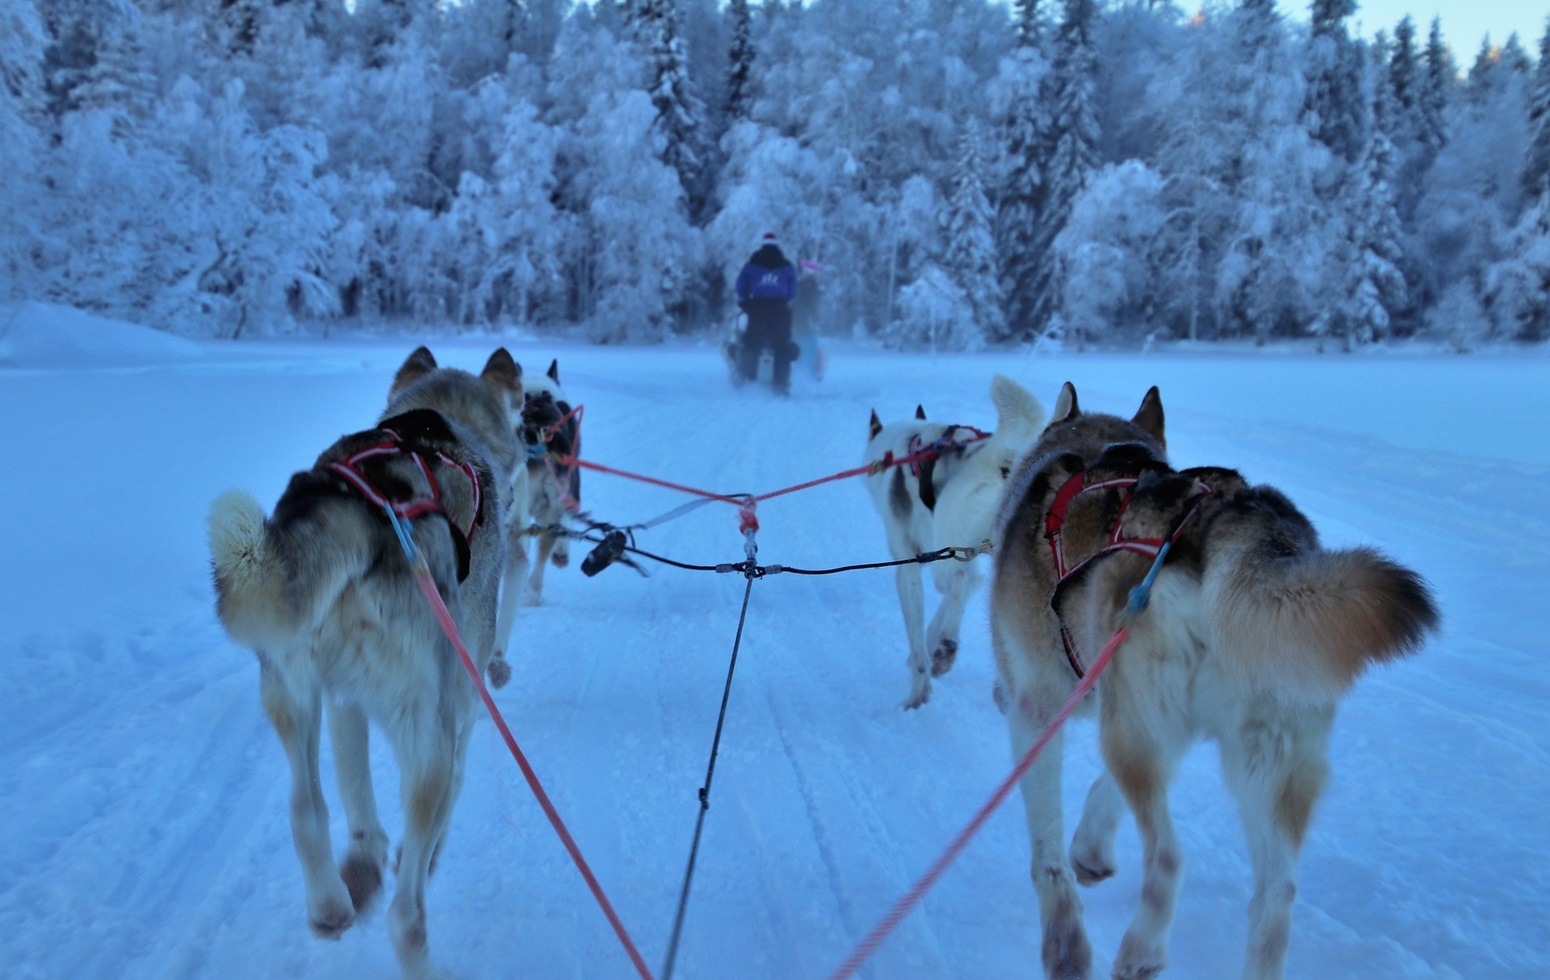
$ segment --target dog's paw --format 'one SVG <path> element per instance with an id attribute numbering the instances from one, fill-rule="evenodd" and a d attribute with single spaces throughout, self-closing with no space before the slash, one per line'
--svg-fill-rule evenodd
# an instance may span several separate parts
<path id="1" fill-rule="evenodd" d="M 490 686 L 496 689 L 504 687 L 511 680 L 512 670 L 502 651 L 497 651 L 487 666 L 486 673 Z"/>
<path id="2" fill-rule="evenodd" d="M 1166 966 L 1166 950 L 1162 943 L 1154 940 L 1139 939 L 1133 930 L 1124 936 L 1112 972 L 1113 980 L 1151 980 L 1163 972 Z"/>
<path id="3" fill-rule="evenodd" d="M 1070 861 L 1077 883 L 1084 887 L 1092 887 L 1116 874 L 1115 861 L 1105 860 L 1103 856 L 1095 852 L 1080 854 L 1073 852 Z"/>
<path id="4" fill-rule="evenodd" d="M 931 673 L 933 677 L 940 677 L 951 669 L 955 661 L 958 650 L 958 641 L 943 637 L 936 646 L 931 655 Z"/>
<path id="5" fill-rule="evenodd" d="M 355 912 L 348 895 L 326 897 L 309 910 L 309 926 L 318 938 L 336 940 L 354 923 Z"/>
<path id="6" fill-rule="evenodd" d="M 551 554 L 550 559 L 553 566 L 557 568 L 567 568 L 570 558 L 568 549 L 562 550 L 557 547 Z"/>
<path id="7" fill-rule="evenodd" d="M 363 853 L 349 853 L 341 864 L 340 875 L 348 891 L 351 903 L 357 915 L 366 911 L 380 892 L 384 875 L 382 863 Z"/>
<path id="8" fill-rule="evenodd" d="M 522 606 L 531 608 L 543 605 L 543 597 L 541 592 L 529 590 L 522 595 L 520 601 Z"/>

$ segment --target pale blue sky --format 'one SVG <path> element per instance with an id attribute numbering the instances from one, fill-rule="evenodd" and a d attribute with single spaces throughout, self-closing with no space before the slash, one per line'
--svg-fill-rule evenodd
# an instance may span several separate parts
<path id="1" fill-rule="evenodd" d="M 1358 10 L 1352 20 L 1353 32 L 1369 38 L 1380 29 L 1392 34 L 1393 27 L 1408 13 L 1417 25 L 1418 40 L 1423 42 L 1433 18 L 1440 16 L 1444 40 L 1452 48 L 1461 67 L 1467 70 L 1487 33 L 1495 46 L 1504 43 L 1512 32 L 1516 31 L 1525 50 L 1532 56 L 1537 56 L 1537 47 L 1550 13 L 1550 3 L 1545 0 L 1357 0 Z M 1306 19 L 1309 4 L 1300 0 L 1279 0 L 1282 12 Z"/>

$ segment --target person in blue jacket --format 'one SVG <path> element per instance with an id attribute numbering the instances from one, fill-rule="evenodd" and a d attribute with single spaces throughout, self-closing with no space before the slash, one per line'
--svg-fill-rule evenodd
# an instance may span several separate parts
<path id="1" fill-rule="evenodd" d="M 755 380 L 762 349 L 769 348 L 773 355 L 773 388 L 781 395 L 789 394 L 790 369 L 793 356 L 791 303 L 797 291 L 797 275 L 794 265 L 784 256 L 775 233 L 766 233 L 757 249 L 742 269 L 736 281 L 736 294 L 740 306 L 748 316 L 747 328 L 738 355 L 738 369 L 745 380 Z"/>

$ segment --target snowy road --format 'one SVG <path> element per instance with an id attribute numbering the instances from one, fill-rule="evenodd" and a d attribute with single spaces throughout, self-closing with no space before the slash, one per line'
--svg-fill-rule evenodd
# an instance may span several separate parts
<path id="1" fill-rule="evenodd" d="M 990 428 L 989 375 L 1006 371 L 1047 401 L 1071 377 L 1089 408 L 1131 412 L 1148 384 L 1161 384 L 1176 464 L 1224 463 L 1289 492 L 1332 544 L 1374 543 L 1429 576 L 1443 601 L 1446 632 L 1417 658 L 1366 679 L 1342 710 L 1332 743 L 1333 777 L 1305 847 L 1289 965 L 1291 977 L 1550 977 L 1550 667 L 1543 627 L 1550 523 L 1540 499 L 1550 470 L 1550 360 L 1538 357 L 1176 355 L 938 358 L 841 351 L 823 384 L 800 377 L 790 403 L 758 390 L 732 391 L 711 347 L 624 351 L 518 342 L 511 349 L 533 371 L 558 352 L 566 388 L 586 406 L 585 453 L 596 461 L 719 491 L 768 491 L 858 464 L 870 407 L 893 419 L 923 403 L 932 417 Z M 0 367 L 7 477 L 0 481 L 0 678 L 7 689 L 0 738 L 0 960 L 7 978 L 390 977 L 396 972 L 380 911 L 333 944 L 310 937 L 286 819 L 286 763 L 258 705 L 255 661 L 225 638 L 213 619 L 202 523 L 209 500 L 232 485 L 268 501 L 335 436 L 369 424 L 410 341 L 214 345 L 78 367 Z M 1003 722 L 993 706 L 984 594 L 970 604 L 962 656 L 922 711 L 905 713 L 904 637 L 888 571 L 818 578 L 772 577 L 755 583 L 676 974 L 685 978 L 818 978 L 833 969 L 971 815 L 1011 765 Z M 518 619 L 513 682 L 496 698 L 653 970 L 665 952 L 744 585 L 743 579 L 652 566 L 649 579 L 619 567 L 588 580 L 571 568 L 548 575 L 548 602 Z M 629 965 L 490 725 L 484 724 L 428 905 L 436 961 L 462 977 L 628 977 Z M 1036 907 L 1019 804 L 1007 805 L 862 973 L 877 978 L 1037 977 Z M 1188 757 L 1171 796 L 1187 863 L 1168 976 L 1218 979 L 1238 975 L 1251 881 L 1234 810 L 1217 776 L 1213 748 Z M 882 531 L 853 480 L 781 498 L 761 506 L 761 560 L 814 567 L 886 558 Z M 693 563 L 741 558 L 734 510 L 717 504 L 641 534 L 640 546 Z M 1083 896 L 1104 972 L 1138 898 L 1138 843 L 1125 827 L 1117 879 Z M 686 498 L 606 475 L 586 474 L 585 506 L 616 524 L 653 518 Z M 1091 724 L 1081 723 L 1067 754 L 1067 804 L 1074 809 L 1098 765 Z M 389 834 L 401 826 L 389 753 L 374 759 Z M 476 367 L 491 345 L 465 340 L 432 345 L 445 362 Z M 329 784 L 336 841 L 343 841 L 342 811 Z"/>

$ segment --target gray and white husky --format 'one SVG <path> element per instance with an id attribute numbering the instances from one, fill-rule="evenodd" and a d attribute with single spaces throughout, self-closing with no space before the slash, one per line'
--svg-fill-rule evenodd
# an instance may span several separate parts
<path id="1" fill-rule="evenodd" d="M 866 476 L 865 481 L 873 505 L 884 523 L 890 553 L 896 561 L 945 547 L 976 547 L 989 540 L 998 504 L 1014 461 L 1036 436 L 1044 422 L 1044 409 L 1031 393 L 1009 378 L 997 374 L 991 384 L 991 396 L 998 413 L 997 429 L 987 437 L 971 428 L 928 421 L 919 406 L 913 419 L 884 424 L 872 412 L 864 460 L 875 463 L 887 453 L 900 460 L 922 449 L 937 447 L 938 455 L 911 465 L 897 465 Z M 956 657 L 964 607 L 982 580 L 976 561 L 937 561 L 930 566 L 934 585 L 943 598 L 927 630 L 924 625 L 924 600 L 920 564 L 897 565 L 896 586 L 908 636 L 911 689 L 902 707 L 917 708 L 929 698 L 932 678 L 948 672 Z"/>
<path id="2" fill-rule="evenodd" d="M 294 845 L 302 866 L 309 923 L 320 937 L 337 937 L 381 889 L 389 843 L 378 817 L 368 760 L 368 718 L 384 729 L 400 765 L 405 828 L 396 871 L 399 883 L 387 916 L 400 967 L 408 977 L 430 973 L 424 898 L 426 881 L 460 790 L 475 706 L 475 690 L 416 580 L 382 505 L 389 504 L 406 519 L 462 638 L 481 672 L 490 661 L 506 542 L 499 523 L 518 449 L 504 407 L 521 373 L 505 349 L 497 350 L 479 376 L 438 366 L 428 350 L 419 348 L 403 363 L 392 384 L 387 409 L 374 428 L 344 437 L 323 452 L 311 469 L 295 474 L 270 515 L 246 492 L 228 491 L 213 503 L 208 522 L 219 619 L 232 638 L 258 655 L 262 703 L 284 747 L 292 775 L 290 812 Z M 350 839 L 342 862 L 336 867 L 318 766 L 321 714 L 324 703 Z"/>
<path id="3" fill-rule="evenodd" d="M 1069 382 L 1060 393 L 1052 421 L 1016 468 L 998 519 L 991 596 L 992 637 L 1014 753 L 1021 758 L 1071 693 L 1081 673 L 1119 625 L 1130 589 L 1142 581 L 1162 540 L 1174 539 L 1149 601 L 1081 711 L 1097 710 L 1106 771 L 1090 789 L 1068 860 L 1063 845 L 1059 734 L 1022 780 L 1042 924 L 1042 960 L 1050 978 L 1087 978 L 1092 957 L 1074 884 L 1092 885 L 1115 872 L 1114 834 L 1125 803 L 1135 816 L 1143 844 L 1141 903 L 1119 947 L 1112 976 L 1126 980 L 1153 977 L 1163 969 L 1183 860 L 1165 798 L 1177 761 L 1198 737 L 1218 742 L 1225 780 L 1238 802 L 1255 877 L 1244 978 L 1281 978 L 1289 940 L 1297 855 L 1327 772 L 1327 743 L 1337 703 L 1368 665 L 1411 654 L 1440 621 L 1431 593 L 1419 576 L 1367 547 L 1325 550 L 1311 524 L 1281 492 L 1217 467 L 1175 471 L 1166 463 L 1163 406 L 1154 386 L 1132 419 L 1082 412 Z"/>
<path id="4" fill-rule="evenodd" d="M 573 412 L 573 405 L 560 383 L 557 358 L 543 375 L 526 379 L 522 417 L 522 438 L 530 450 L 526 467 L 528 489 L 527 517 L 534 525 L 529 534 L 536 540 L 530 574 L 522 601 L 530 605 L 541 604 L 546 565 L 551 564 L 560 569 L 569 564 L 569 539 L 556 531 L 565 513 L 578 508 L 580 503 L 580 468 L 564 462 L 564 458 L 580 454 L 580 420 Z"/>

